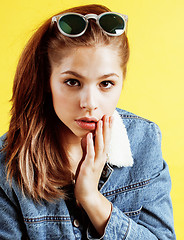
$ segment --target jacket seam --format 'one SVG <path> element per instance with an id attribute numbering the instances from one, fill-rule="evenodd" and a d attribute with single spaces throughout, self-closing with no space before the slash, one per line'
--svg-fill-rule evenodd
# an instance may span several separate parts
<path id="1" fill-rule="evenodd" d="M 134 115 L 136 116 L 132 115 L 130 115 L 122 114 L 120 113 L 120 116 L 125 119 L 129 118 L 130 119 L 138 119 L 143 120 L 150 123 L 153 122 L 145 118 L 138 116 Z"/>
<path id="2" fill-rule="evenodd" d="M 134 216 L 135 216 L 139 215 L 142 209 L 142 207 L 138 209 L 139 210 L 128 212 L 124 212 L 125 215 L 129 217 Z"/>
<path id="3" fill-rule="evenodd" d="M 150 179 L 137 183 L 123 187 L 118 189 L 103 193 L 104 196 L 106 197 L 114 195 L 118 193 L 126 192 L 136 189 L 143 187 L 149 184 L 150 183 Z"/>
<path id="4" fill-rule="evenodd" d="M 34 218 L 24 218 L 24 222 L 29 223 L 34 223 L 49 222 L 59 222 L 64 221 L 62 222 L 67 222 L 71 221 L 70 217 L 54 216 L 42 216 L 44 217 Z"/>

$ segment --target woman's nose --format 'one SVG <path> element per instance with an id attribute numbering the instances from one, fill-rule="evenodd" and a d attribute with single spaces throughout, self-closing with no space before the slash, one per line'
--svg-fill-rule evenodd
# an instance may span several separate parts
<path id="1" fill-rule="evenodd" d="M 83 109 L 87 109 L 85 110 L 91 111 L 97 109 L 97 95 L 95 91 L 96 90 L 91 87 L 87 88 L 83 89 L 83 90 L 81 94 L 80 103 L 80 107 Z"/>

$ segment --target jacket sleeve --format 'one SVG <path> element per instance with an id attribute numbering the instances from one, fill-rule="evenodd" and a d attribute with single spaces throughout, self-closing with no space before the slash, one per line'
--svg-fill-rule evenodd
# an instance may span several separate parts
<path id="1" fill-rule="evenodd" d="M 114 239 L 139 240 L 175 240 L 176 238 L 174 230 L 173 216 L 172 205 L 170 195 L 171 185 L 171 181 L 169 172 L 168 167 L 165 161 L 163 160 L 161 152 L 160 131 L 157 125 L 152 123 L 148 127 L 152 129 L 146 132 L 146 136 L 150 135 L 152 142 L 148 141 L 150 144 L 150 148 L 147 144 L 147 140 L 145 143 L 147 149 L 147 153 L 145 153 L 146 158 L 150 155 L 150 160 L 144 163 L 149 165 L 149 161 L 152 162 L 149 166 L 150 172 L 150 182 L 146 189 L 145 195 L 143 200 L 142 205 L 140 216 L 138 222 L 136 222 L 127 216 L 127 214 L 122 212 L 114 203 L 112 212 L 108 223 L 106 227 L 104 235 L 100 238 L 95 238 L 90 228 L 88 230 L 88 239 L 99 239 L 110 240 Z M 153 163 L 154 159 L 153 156 L 158 157 Z M 152 154 L 156 152 L 157 150 L 157 154 Z M 143 159 L 145 161 L 148 159 Z"/>

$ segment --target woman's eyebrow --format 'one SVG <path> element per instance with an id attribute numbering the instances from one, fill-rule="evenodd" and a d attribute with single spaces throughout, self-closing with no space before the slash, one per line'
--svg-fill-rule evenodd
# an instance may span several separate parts
<path id="1" fill-rule="evenodd" d="M 78 78 L 83 78 L 84 80 L 85 77 L 81 75 L 76 72 L 68 70 L 68 71 L 63 72 L 60 74 L 67 74 L 76 76 Z"/>
<path id="2" fill-rule="evenodd" d="M 98 78 L 101 79 L 108 78 L 114 76 L 118 77 L 119 79 L 119 75 L 115 73 L 108 73 L 110 74 L 106 74 Z"/>
<path id="3" fill-rule="evenodd" d="M 60 73 L 63 74 L 69 74 L 75 76 L 75 77 L 85 79 L 85 77 L 78 73 L 70 70 Z M 118 77 L 119 79 L 119 75 L 115 73 L 108 73 L 110 74 L 105 74 L 98 78 L 99 79 L 103 79 L 108 78 L 114 76 Z"/>

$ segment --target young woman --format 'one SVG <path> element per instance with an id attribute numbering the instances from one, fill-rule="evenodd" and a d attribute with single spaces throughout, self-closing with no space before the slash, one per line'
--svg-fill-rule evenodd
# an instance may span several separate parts
<path id="1" fill-rule="evenodd" d="M 129 55 L 129 47 L 126 32 L 128 16 L 111 12 L 106 7 L 98 5 L 89 5 L 66 10 L 48 20 L 41 26 L 30 40 L 25 48 L 19 61 L 14 81 L 12 103 L 11 120 L 8 133 L 1 138 L 0 171 L 0 239 L 33 239 L 37 240 L 50 239 L 118 239 L 125 239 L 129 240 L 138 239 L 175 239 L 172 210 L 170 195 L 171 182 L 167 164 L 163 160 L 161 150 L 161 136 L 158 126 L 151 122 L 126 111 L 116 108 L 126 73 L 126 67 Z"/>

